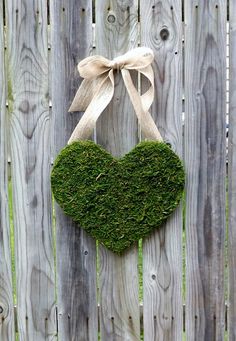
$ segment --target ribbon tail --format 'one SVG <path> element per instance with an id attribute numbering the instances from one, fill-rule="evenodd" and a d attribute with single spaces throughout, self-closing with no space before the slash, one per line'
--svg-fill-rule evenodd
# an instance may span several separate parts
<path id="1" fill-rule="evenodd" d="M 91 101 L 83 115 L 81 119 L 74 130 L 68 142 L 68 145 L 74 141 L 79 139 L 84 140 L 90 138 L 96 125 L 96 121 L 112 99 L 114 92 L 114 79 L 113 70 L 110 70 L 108 74 L 99 77 L 100 81 L 99 87 L 97 87 L 97 91 L 92 95 L 93 97 Z M 88 91 L 92 91 L 89 88 Z"/>
<path id="2" fill-rule="evenodd" d="M 81 84 L 75 95 L 75 96 L 68 111 L 69 112 L 81 111 L 85 111 L 87 107 L 88 107 L 98 87 L 101 82 L 101 77 L 99 77 L 95 79 L 84 79 Z"/>
<path id="3" fill-rule="evenodd" d="M 148 111 L 150 108 L 153 102 L 154 98 L 154 73 L 152 68 L 151 65 L 148 66 L 142 69 L 139 69 L 140 74 L 141 74 L 145 77 L 142 82 L 142 87 L 146 89 L 148 88 L 148 90 L 141 95 L 141 100 L 143 107 L 144 111 Z M 150 84 L 147 85 L 147 79 L 150 83 Z"/>
<path id="4" fill-rule="evenodd" d="M 142 98 L 136 89 L 132 81 L 132 79 L 128 70 L 124 69 L 121 70 L 124 82 L 132 103 L 139 121 L 141 128 L 142 132 L 144 133 L 145 137 L 149 139 L 163 141 L 163 140 L 159 131 L 154 121 L 149 112 L 144 110 L 144 108 L 147 108 L 151 99 L 146 97 Z M 151 97 L 151 92 L 149 92 L 149 96 Z M 145 103 L 143 103 L 143 100 L 145 100 Z"/>

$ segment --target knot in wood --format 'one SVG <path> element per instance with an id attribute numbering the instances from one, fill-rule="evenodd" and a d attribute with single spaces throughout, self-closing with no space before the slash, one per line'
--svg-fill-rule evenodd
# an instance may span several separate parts
<path id="1" fill-rule="evenodd" d="M 3 312 L 3 308 L 4 307 L 0 306 L 0 314 L 4 313 Z"/>
<path id="2" fill-rule="evenodd" d="M 163 41 L 166 41 L 169 37 L 169 30 L 167 28 L 163 28 L 160 32 L 160 36 Z"/>

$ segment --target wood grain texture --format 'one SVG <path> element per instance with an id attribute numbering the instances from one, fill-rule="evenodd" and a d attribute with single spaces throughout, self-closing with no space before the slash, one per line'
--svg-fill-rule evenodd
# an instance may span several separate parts
<path id="1" fill-rule="evenodd" d="M 154 1 L 140 0 L 141 44 L 153 49 L 155 56 L 153 67 L 155 75 L 155 99 L 152 109 L 152 114 L 163 138 L 172 145 L 173 150 L 182 156 L 182 127 L 181 123 L 182 107 L 181 99 L 182 95 L 182 48 L 181 44 L 182 34 L 181 11 L 181 1 Z M 144 341 L 182 340 L 182 299 L 181 295 L 182 267 L 182 218 L 180 205 L 165 225 L 143 241 L 143 303 Z"/>
<path id="2" fill-rule="evenodd" d="M 52 238 L 50 181 L 49 177 L 50 167 L 50 146 L 49 142 L 50 132 L 48 101 L 48 61 L 47 38 L 47 9 L 43 0 L 26 1 L 22 0 L 14 0 L 6 3 L 7 11 L 8 71 L 8 95 L 10 123 L 12 174 L 14 205 L 15 250 L 17 285 L 18 324 L 19 340 L 32 340 L 37 341 L 54 340 L 56 335 L 55 310 L 54 269 Z"/>
<path id="3" fill-rule="evenodd" d="M 95 241 L 63 214 L 60 208 L 56 206 L 57 255 L 58 310 L 58 335 L 60 341 L 97 341 L 98 329 L 97 325 L 96 276 L 96 246 Z M 81 115 L 80 113 L 68 113 L 68 109 L 80 83 L 77 67 L 78 62 L 90 54 L 92 47 L 92 1 L 82 0 L 59 1 L 53 0 L 50 7 L 51 17 L 51 43 L 52 101 L 53 123 L 53 153 L 54 157 L 66 144 Z"/>
<path id="4" fill-rule="evenodd" d="M 139 300 L 138 297 L 138 255 L 136 244 L 121 256 L 116 255 L 100 246 L 100 276 L 99 280 L 100 298 L 100 322 L 101 340 L 105 341 L 112 340 L 117 341 L 140 340 Z M 137 45 L 138 33 L 137 29 L 138 19 L 138 1 L 134 0 L 116 1 L 106 1 L 96 1 L 96 53 L 111 59 L 126 52 Z M 116 84 L 114 98 L 112 102 L 105 111 L 97 125 L 97 142 L 101 144 L 115 156 L 121 156 L 130 150 L 137 142 L 138 131 L 137 126 L 137 122 L 130 102 L 128 98 L 120 75 L 116 75 L 115 80 Z"/>
<path id="5" fill-rule="evenodd" d="M 217 2 L 210 0 L 199 2 L 185 0 L 185 107 L 186 111 L 185 128 L 185 162 L 187 174 L 186 211 L 186 335 L 187 341 L 200 340 L 224 340 L 224 335 L 224 246 L 225 224 L 225 114 L 226 110 L 225 99 L 225 73 L 226 25 L 226 1 L 222 0 Z"/>
<path id="6" fill-rule="evenodd" d="M 236 290 L 235 286 L 236 280 L 236 233 L 235 229 L 236 219 L 236 2 L 231 0 L 229 3 L 230 16 L 229 49 L 230 57 L 229 89 L 230 93 L 229 102 L 229 127 L 228 150 L 228 202 L 229 206 L 228 235 L 228 255 L 229 277 L 229 286 L 228 309 L 228 327 L 229 341 L 236 341 Z"/>
<path id="7" fill-rule="evenodd" d="M 10 240 L 9 214 L 8 203 L 8 176 L 7 172 L 8 168 L 7 157 L 8 135 L 8 123 L 6 113 L 6 80 L 4 48 L 3 5 L 2 0 L 0 3 L 0 157 L 1 161 L 0 174 L 0 245 L 0 340 L 5 341 L 14 339 L 14 321 L 12 288 L 11 271 Z"/>

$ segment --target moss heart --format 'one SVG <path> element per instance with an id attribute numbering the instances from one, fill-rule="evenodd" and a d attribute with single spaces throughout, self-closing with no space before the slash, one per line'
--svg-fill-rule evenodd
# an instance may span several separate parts
<path id="1" fill-rule="evenodd" d="M 182 196 L 185 176 L 182 162 L 166 143 L 154 141 L 145 141 L 140 143 L 120 160 L 115 158 L 101 147 L 91 141 L 76 141 L 63 149 L 56 159 L 51 175 L 52 190 L 56 200 L 66 214 L 70 217 L 101 243 L 114 252 L 120 253 L 134 242 L 144 237 L 164 223 L 177 206 Z"/>

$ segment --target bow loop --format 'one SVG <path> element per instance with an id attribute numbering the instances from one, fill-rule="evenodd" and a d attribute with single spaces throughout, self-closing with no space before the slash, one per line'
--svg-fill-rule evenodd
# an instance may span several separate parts
<path id="1" fill-rule="evenodd" d="M 154 58 L 153 52 L 150 48 L 144 47 L 140 47 L 132 50 L 123 55 L 110 60 L 104 57 L 98 55 L 87 57 L 78 64 L 78 70 L 80 74 L 84 79 L 80 86 L 68 111 L 86 111 L 77 125 L 68 142 L 70 143 L 78 139 L 88 139 L 92 133 L 95 127 L 97 119 L 112 99 L 114 91 L 114 70 L 120 70 L 126 87 L 140 124 L 142 130 L 145 136 L 150 139 L 163 140 L 148 110 L 153 101 L 154 93 L 154 78 L 151 64 Z M 150 83 L 150 87 L 141 97 L 136 89 L 132 81 L 129 70 L 135 70 L 148 79 Z"/>
<path id="2" fill-rule="evenodd" d="M 95 78 L 109 71 L 110 69 L 110 61 L 107 59 L 103 57 L 98 55 L 93 55 L 95 56 L 91 56 L 84 59 L 79 63 L 77 67 L 80 75 L 82 78 L 89 79 Z"/>
<path id="3" fill-rule="evenodd" d="M 149 48 L 145 47 L 139 47 L 129 51 L 123 55 L 115 58 L 114 61 L 118 62 L 119 64 L 123 64 L 125 69 L 131 69 L 129 70 L 135 69 L 138 71 L 141 69 L 145 68 L 149 65 L 151 65 L 151 64 L 154 59 L 154 55 L 153 51 Z"/>

